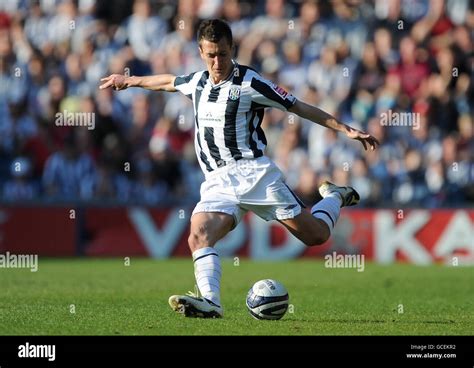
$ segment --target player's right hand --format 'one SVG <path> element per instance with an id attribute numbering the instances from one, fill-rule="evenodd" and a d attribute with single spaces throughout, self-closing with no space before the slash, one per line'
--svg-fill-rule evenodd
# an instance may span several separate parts
<path id="1" fill-rule="evenodd" d="M 127 78 L 123 75 L 117 74 L 113 74 L 109 76 L 101 79 L 102 84 L 101 84 L 99 88 L 101 89 L 105 89 L 111 87 L 115 90 L 122 90 L 127 88 L 126 79 Z"/>

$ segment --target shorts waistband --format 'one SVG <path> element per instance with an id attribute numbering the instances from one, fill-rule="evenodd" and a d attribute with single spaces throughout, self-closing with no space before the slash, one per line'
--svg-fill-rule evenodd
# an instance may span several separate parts
<path id="1" fill-rule="evenodd" d="M 245 165 L 250 163 L 255 164 L 262 164 L 269 163 L 272 161 L 266 156 L 261 156 L 257 158 L 248 158 L 250 159 L 245 158 L 238 160 L 233 160 L 227 161 L 225 166 L 220 167 L 210 172 L 205 172 L 206 179 L 214 177 L 227 172 L 242 165 Z"/>

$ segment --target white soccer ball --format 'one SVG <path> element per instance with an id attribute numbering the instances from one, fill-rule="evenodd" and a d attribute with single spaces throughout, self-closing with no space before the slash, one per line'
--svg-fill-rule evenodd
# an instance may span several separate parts
<path id="1" fill-rule="evenodd" d="M 288 309 L 289 295 L 285 287 L 277 281 L 270 279 L 257 281 L 250 289 L 247 295 L 246 302 L 247 307 L 251 315 L 256 319 L 275 320 L 281 319 Z"/>

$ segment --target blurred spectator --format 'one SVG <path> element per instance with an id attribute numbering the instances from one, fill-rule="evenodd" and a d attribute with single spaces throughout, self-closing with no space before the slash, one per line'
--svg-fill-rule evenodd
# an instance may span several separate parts
<path id="1" fill-rule="evenodd" d="M 397 64 L 399 60 L 399 55 L 396 49 L 394 49 L 392 39 L 392 35 L 388 29 L 384 28 L 377 28 L 374 33 L 374 45 L 378 60 L 383 64 L 383 69 L 387 70 L 391 67 Z"/>
<path id="2" fill-rule="evenodd" d="M 401 91 L 409 96 L 409 98 L 413 98 L 417 97 L 417 91 L 422 81 L 428 77 L 429 73 L 429 68 L 425 60 L 420 60 L 424 50 L 418 49 L 416 43 L 410 36 L 405 36 L 400 43 L 400 61 L 398 65 L 390 69 L 389 72 L 397 76 L 401 82 Z"/>
<path id="3" fill-rule="evenodd" d="M 354 162 L 352 166 L 351 174 L 350 185 L 356 188 L 360 196 L 363 203 L 367 203 L 367 201 L 370 197 L 372 193 L 372 183 L 370 179 L 367 165 L 366 161 L 358 157 Z"/>
<path id="4" fill-rule="evenodd" d="M 70 135 L 64 142 L 64 146 L 62 150 L 51 155 L 46 163 L 43 175 L 43 184 L 45 192 L 49 197 L 59 200 L 74 200 L 80 198 L 80 190 L 83 179 L 92 174 L 95 170 L 93 161 L 90 155 L 86 153 L 81 153 L 77 144 L 77 140 L 74 135 Z"/>
<path id="5" fill-rule="evenodd" d="M 338 102 L 343 101 L 348 95 L 350 87 L 350 82 L 347 71 L 345 74 L 343 67 L 337 64 L 337 57 L 335 48 L 325 46 L 323 49 L 321 55 L 321 59 L 310 64 L 307 74 L 307 81 L 313 86 L 322 94 L 323 98 Z"/>
<path id="6" fill-rule="evenodd" d="M 306 166 L 308 160 L 306 151 L 300 147 L 300 139 L 301 129 L 299 120 L 295 120 L 290 124 L 286 124 L 280 138 L 280 140 L 275 151 L 274 160 L 278 167 L 281 169 L 285 176 L 286 182 L 292 189 L 298 185 L 302 168 Z"/>
<path id="7" fill-rule="evenodd" d="M 166 141 L 168 145 L 170 150 L 176 155 L 180 155 L 182 154 L 187 143 L 191 141 L 191 135 L 188 131 L 184 131 L 179 128 L 179 122 L 170 118 L 164 116 L 159 119 L 156 124 L 153 130 L 152 140 L 155 137 L 161 137 Z"/>
<path id="8" fill-rule="evenodd" d="M 248 12 L 249 4 L 239 2 L 239 0 L 224 0 L 222 6 L 221 13 L 222 11 L 222 19 L 226 20 L 231 27 L 233 37 L 237 47 L 241 44 L 242 39 L 244 38 L 247 33 L 250 26 L 251 20 L 244 15 Z"/>
<path id="9" fill-rule="evenodd" d="M 131 16 L 124 21 L 117 31 L 115 37 L 115 41 L 120 45 L 125 45 L 127 42 L 131 47 L 135 56 L 145 63 L 148 59 L 152 50 L 158 48 L 162 40 L 160 36 L 167 34 L 167 24 L 158 16 L 151 14 L 151 8 L 149 0 L 135 0 L 133 6 L 133 12 Z"/>
<path id="10" fill-rule="evenodd" d="M 14 154 L 23 147 L 30 138 L 36 135 L 38 131 L 37 124 L 33 117 L 29 115 L 27 110 L 25 109 L 26 105 L 25 99 L 17 100 L 10 100 L 2 105 L 1 109 L 4 110 L 0 117 L 0 152 L 9 155 Z"/>
<path id="11" fill-rule="evenodd" d="M 368 35 L 368 31 L 361 8 L 353 5 L 349 2 L 342 0 L 333 0 L 332 2 L 334 17 L 332 21 L 333 25 L 330 29 L 327 42 L 332 45 L 337 46 L 339 43 L 344 42 L 349 45 L 351 54 L 357 59 L 360 59 L 362 51 Z"/>
<path id="12" fill-rule="evenodd" d="M 454 102 L 452 95 L 446 93 L 447 83 L 440 74 L 432 74 L 429 78 L 429 88 L 430 92 L 429 103 L 429 119 L 432 125 L 438 129 L 443 136 L 450 133 L 457 128 L 458 111 Z"/>
<path id="13" fill-rule="evenodd" d="M 29 180 L 32 168 L 29 160 L 24 157 L 18 157 L 12 161 L 10 170 L 11 178 L 4 184 L 2 197 L 4 201 L 11 202 L 34 200 L 38 194 L 38 188 L 34 183 Z"/>
<path id="14" fill-rule="evenodd" d="M 378 57 L 375 47 L 373 43 L 370 42 L 365 44 L 362 55 L 361 65 L 359 71 L 357 79 L 355 82 L 355 88 L 365 90 L 372 94 L 380 87 L 384 84 L 385 77 L 386 71 L 381 61 Z"/>
<path id="15" fill-rule="evenodd" d="M 170 192 L 179 195 L 184 189 L 182 186 L 182 178 L 184 173 L 180 171 L 179 158 L 178 160 L 179 155 L 174 155 L 166 138 L 155 135 L 150 141 L 149 146 L 149 151 L 155 174 L 156 172 L 156 178 L 166 184 Z"/>
<path id="16" fill-rule="evenodd" d="M 100 160 L 97 164 L 96 170 L 91 173 L 82 180 L 80 191 L 80 195 L 81 199 L 90 200 L 107 200 L 122 203 L 126 203 L 129 201 L 131 193 L 131 185 L 127 177 L 122 173 L 116 171 L 113 163 L 106 160 Z"/>
<path id="17" fill-rule="evenodd" d="M 140 151 L 145 147 L 150 140 L 151 134 L 153 127 L 153 119 L 151 115 L 151 110 L 147 95 L 143 94 L 138 94 L 133 101 L 131 113 L 127 120 L 132 124 L 121 131 L 127 138 L 133 151 Z"/>
<path id="18" fill-rule="evenodd" d="M 138 161 L 137 166 L 138 175 L 137 176 L 133 192 L 133 203 L 143 205 L 156 206 L 167 199 L 168 191 L 166 184 L 162 181 L 157 179 L 154 171 L 152 162 L 148 159 L 144 158 L 142 160 Z"/>
<path id="19" fill-rule="evenodd" d="M 168 71 L 176 75 L 190 74 L 195 71 L 194 66 L 200 62 L 200 58 L 195 33 L 195 27 L 196 19 L 189 16 L 187 17 L 179 17 L 174 20 L 174 31 L 164 35 L 161 46 L 156 49 L 158 54 L 164 55 L 165 65 Z"/>
<path id="20" fill-rule="evenodd" d="M 282 44 L 283 49 L 284 61 L 282 67 L 279 72 L 279 78 L 282 84 L 297 93 L 303 89 L 306 83 L 306 68 L 304 64 L 302 64 L 302 52 L 300 44 L 295 40 L 287 40 Z"/>

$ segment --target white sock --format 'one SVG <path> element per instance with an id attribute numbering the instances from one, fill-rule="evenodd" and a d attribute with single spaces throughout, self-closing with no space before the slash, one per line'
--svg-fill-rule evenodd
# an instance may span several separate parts
<path id="1" fill-rule="evenodd" d="M 202 296 L 207 299 L 220 306 L 220 291 L 221 269 L 220 260 L 216 251 L 211 247 L 204 247 L 206 248 L 201 248 L 195 251 L 192 255 L 194 262 L 195 276 L 198 288 Z"/>
<path id="2" fill-rule="evenodd" d="M 313 206 L 311 210 L 311 214 L 316 218 L 320 219 L 325 222 L 328 226 L 331 233 L 339 217 L 340 211 L 340 207 L 342 203 L 340 196 L 336 193 L 331 193 Z"/>

